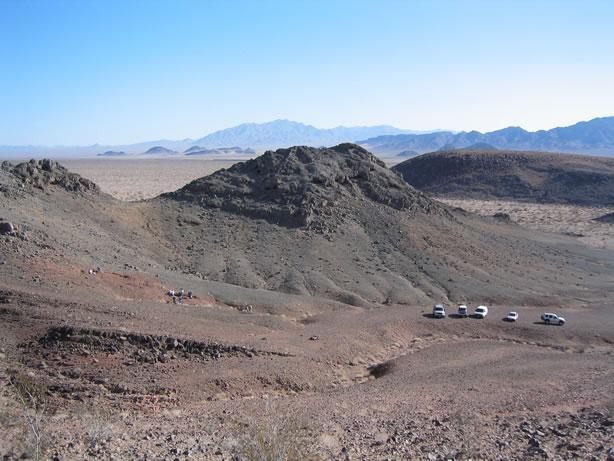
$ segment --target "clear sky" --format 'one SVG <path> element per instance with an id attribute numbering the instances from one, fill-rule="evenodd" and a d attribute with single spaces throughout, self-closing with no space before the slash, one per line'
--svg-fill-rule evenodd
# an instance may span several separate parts
<path id="1" fill-rule="evenodd" d="M 489 131 L 512 125 L 530 130 L 545 129 L 614 114 L 614 0 L 415 1 L 305 0 L 138 1 L 134 0 L 0 0 L 0 145 L 60 145 L 119 144 L 160 139 L 195 138 L 242 123 L 289 119 L 321 127 L 389 124 L 404 129 L 426 130 L 438 128 Z"/>

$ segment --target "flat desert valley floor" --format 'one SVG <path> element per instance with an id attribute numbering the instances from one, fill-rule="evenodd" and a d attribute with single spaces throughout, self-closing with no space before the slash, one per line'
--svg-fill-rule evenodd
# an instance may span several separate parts
<path id="1" fill-rule="evenodd" d="M 0 238 L 0 313 L 4 331 L 0 339 L 0 367 L 18 370 L 46 388 L 49 398 L 43 422 L 49 460 L 103 459 L 178 460 L 325 459 L 345 460 L 614 459 L 614 225 L 592 221 L 614 209 L 448 199 L 448 205 L 487 216 L 506 212 L 516 224 L 536 231 L 538 242 L 530 247 L 527 262 L 555 257 L 562 274 L 547 274 L 574 293 L 566 299 L 558 293 L 511 303 L 510 298 L 493 296 L 487 319 L 458 318 L 455 303 L 447 302 L 448 317 L 432 319 L 432 302 L 410 303 L 386 299 L 362 306 L 300 291 L 289 293 L 237 286 L 223 278 L 213 280 L 182 265 L 182 254 L 200 251 L 199 241 L 209 241 L 202 258 L 216 258 L 216 244 L 234 261 L 222 270 L 242 281 L 247 279 L 240 241 L 259 252 L 257 238 L 242 227 L 244 222 L 225 217 L 230 236 L 193 236 L 212 214 L 196 215 L 198 207 L 183 203 L 180 219 L 161 206 L 163 216 L 154 219 L 148 204 L 87 200 L 83 210 L 71 194 L 34 191 L 19 202 L 7 193 L 1 214 L 28 231 L 28 236 Z M 99 185 L 102 191 L 122 200 L 138 201 L 174 190 L 199 177 L 231 165 L 233 161 L 96 159 L 63 161 L 62 165 Z M 0 376 L 0 457 L 18 460 L 27 449 L 29 433 L 7 375 Z M 328 251 L 296 244 L 304 265 L 335 266 Z M 184 251 L 157 238 L 172 225 L 177 239 L 191 238 Z M 369 255 L 355 263 L 376 280 L 383 275 Z M 568 319 L 565 326 L 546 325 L 539 319 L 543 312 L 554 312 Z M 173 305 L 168 290 L 193 289 L 194 297 Z M 525 230 L 512 223 L 506 243 L 522 241 Z M 565 256 L 574 257 L 584 272 L 564 272 Z M 289 265 L 290 255 L 282 254 L 270 280 Z M 511 309 L 521 314 L 515 323 L 503 321 Z M 515 273 L 523 274 L 522 260 L 510 261 Z M 487 230 L 500 225 L 484 218 L 480 225 Z M 324 245 L 344 232 L 312 241 Z M 49 202 L 58 216 L 43 215 Z M 96 273 L 97 258 L 105 257 L 101 273 Z M 472 312 L 482 299 L 467 299 Z M 263 222 L 262 239 L 272 238 Z M 395 265 L 384 248 L 382 260 Z M 28 220 L 19 219 L 27 205 Z M 384 246 L 384 235 L 374 245 Z"/>
<path id="2" fill-rule="evenodd" d="M 234 164 L 236 160 L 173 159 L 156 158 L 152 159 L 131 159 L 74 159 L 61 161 L 68 169 L 80 175 L 93 181 L 100 186 L 102 190 L 120 200 L 135 201 L 153 197 L 162 193 L 176 190 L 193 180 L 210 174 L 222 168 L 227 168 Z"/>

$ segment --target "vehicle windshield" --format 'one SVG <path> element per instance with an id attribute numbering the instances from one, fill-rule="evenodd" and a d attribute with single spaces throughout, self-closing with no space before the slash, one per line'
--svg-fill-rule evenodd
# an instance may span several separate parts
<path id="1" fill-rule="evenodd" d="M 507 315 L 510 317 L 514 317 L 517 316 L 517 313 L 513 312 L 511 312 Z"/>
<path id="2" fill-rule="evenodd" d="M 476 309 L 476 312 L 484 312 L 484 309 L 483 308 L 480 308 Z"/>

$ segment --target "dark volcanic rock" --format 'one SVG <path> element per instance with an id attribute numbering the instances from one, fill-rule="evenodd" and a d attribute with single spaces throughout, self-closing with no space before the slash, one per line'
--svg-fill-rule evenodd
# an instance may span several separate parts
<path id="1" fill-rule="evenodd" d="M 39 189 L 46 189 L 50 186 L 57 186 L 69 191 L 77 192 L 94 191 L 99 191 L 98 187 L 95 183 L 69 171 L 54 160 L 47 159 L 37 160 L 32 159 L 28 162 L 21 163 L 15 166 L 8 162 L 3 162 L 0 167 L 4 172 L 9 174 L 19 182 L 33 186 Z"/>
<path id="2" fill-rule="evenodd" d="M 0 234 L 5 234 L 13 232 L 15 230 L 14 225 L 10 222 L 1 220 L 0 218 Z"/>
<path id="3" fill-rule="evenodd" d="M 402 174 L 407 182 L 423 192 L 447 198 L 500 199 L 508 199 L 550 203 L 564 203 L 584 205 L 603 205 L 608 206 L 614 204 L 614 159 L 577 155 L 532 152 L 468 150 L 455 150 L 426 154 L 408 160 L 397 165 L 392 169 Z"/>
<path id="4" fill-rule="evenodd" d="M 329 223 L 338 219 L 343 209 L 347 208 L 350 200 L 367 200 L 387 206 L 397 210 L 420 209 L 435 210 L 439 206 L 414 189 L 386 167 L 384 163 L 361 147 L 351 144 L 342 144 L 332 148 L 316 148 L 300 146 L 268 152 L 253 160 L 237 164 L 230 168 L 196 180 L 176 192 L 165 194 L 168 198 L 199 203 L 203 206 L 222 209 L 246 216 L 265 219 L 273 223 L 289 227 L 302 227 L 318 221 L 321 216 Z"/>
<path id="5" fill-rule="evenodd" d="M 614 224 L 614 213 L 609 213 L 607 214 L 594 219 L 594 221 L 596 221 L 606 223 Z"/>

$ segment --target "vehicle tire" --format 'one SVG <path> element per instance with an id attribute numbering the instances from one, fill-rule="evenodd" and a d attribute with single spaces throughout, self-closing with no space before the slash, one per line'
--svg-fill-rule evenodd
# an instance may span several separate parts
<path id="1" fill-rule="evenodd" d="M 559 322 L 559 326 L 565 325 L 564 324 L 564 322 L 560 321 Z"/>

